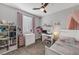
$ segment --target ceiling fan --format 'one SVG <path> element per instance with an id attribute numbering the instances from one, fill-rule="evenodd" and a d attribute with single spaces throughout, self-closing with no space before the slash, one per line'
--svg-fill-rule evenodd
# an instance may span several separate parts
<path id="1" fill-rule="evenodd" d="M 47 8 L 48 3 L 41 3 L 42 6 L 39 8 L 33 8 L 33 10 L 40 10 L 44 12 L 45 13 L 47 13 L 46 6 Z"/>

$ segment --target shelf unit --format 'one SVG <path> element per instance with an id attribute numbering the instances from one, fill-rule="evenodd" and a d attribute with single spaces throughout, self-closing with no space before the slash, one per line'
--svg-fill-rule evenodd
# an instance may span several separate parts
<path id="1" fill-rule="evenodd" d="M 1 51 L 6 48 L 7 48 L 5 52 L 0 53 L 1 54 L 2 54 L 8 51 L 11 51 L 11 47 L 14 46 L 16 46 L 17 48 L 16 42 L 17 44 L 16 39 L 16 26 L 8 24 L 0 24 L 0 51 Z M 13 37 L 10 36 L 13 35 Z M 14 29 L 15 29 L 15 30 L 14 31 Z M 12 48 L 12 50 L 13 50 L 13 49 Z"/>

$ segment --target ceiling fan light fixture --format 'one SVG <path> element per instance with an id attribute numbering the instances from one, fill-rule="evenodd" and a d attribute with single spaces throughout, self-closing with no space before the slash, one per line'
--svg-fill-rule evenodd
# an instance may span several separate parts
<path id="1" fill-rule="evenodd" d="M 44 8 L 40 8 L 41 11 L 44 11 Z"/>

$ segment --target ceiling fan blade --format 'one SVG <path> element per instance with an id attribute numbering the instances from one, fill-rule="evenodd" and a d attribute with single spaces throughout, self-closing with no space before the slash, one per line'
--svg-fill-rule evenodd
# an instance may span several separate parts
<path id="1" fill-rule="evenodd" d="M 44 9 L 44 13 L 47 13 L 46 9 L 45 11 Z"/>
<path id="2" fill-rule="evenodd" d="M 41 3 L 42 6 L 44 3 Z"/>
<path id="3" fill-rule="evenodd" d="M 33 10 L 37 10 L 41 8 L 39 8 L 33 8 Z"/>
<path id="4" fill-rule="evenodd" d="M 47 3 L 45 3 L 44 6 L 45 7 L 49 4 Z"/>

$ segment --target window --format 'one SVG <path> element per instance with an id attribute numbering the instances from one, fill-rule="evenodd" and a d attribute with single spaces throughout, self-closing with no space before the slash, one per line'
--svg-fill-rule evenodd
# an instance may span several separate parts
<path id="1" fill-rule="evenodd" d="M 23 33 L 25 34 L 26 33 L 30 33 L 32 29 L 32 17 L 29 17 L 24 15 L 23 18 Z"/>

